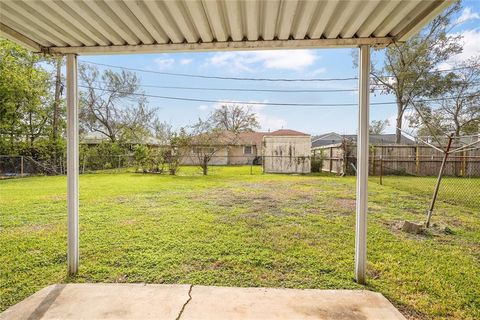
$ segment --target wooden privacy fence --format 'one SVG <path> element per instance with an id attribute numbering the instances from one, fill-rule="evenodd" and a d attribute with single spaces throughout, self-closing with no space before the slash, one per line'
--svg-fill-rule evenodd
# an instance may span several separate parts
<path id="1" fill-rule="evenodd" d="M 431 147 L 424 145 L 371 145 L 369 152 L 369 171 L 371 175 L 393 175 L 436 176 L 439 172 L 443 157 L 443 153 Z M 356 160 L 356 146 L 345 142 L 336 144 L 319 147 L 312 150 L 312 157 L 322 160 L 322 170 L 339 174 L 355 174 Z M 447 161 L 444 173 L 445 176 L 457 176 L 480 177 L 480 148 L 472 150 L 468 150 L 450 154 Z"/>

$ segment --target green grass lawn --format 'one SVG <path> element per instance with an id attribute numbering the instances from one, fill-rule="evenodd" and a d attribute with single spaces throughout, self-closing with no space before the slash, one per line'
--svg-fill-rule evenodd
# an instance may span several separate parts
<path id="1" fill-rule="evenodd" d="M 131 173 L 82 175 L 80 181 L 80 268 L 78 277 L 66 278 L 66 178 L 62 176 L 25 178 L 0 181 L 0 311 L 20 301 L 44 286 L 60 282 L 119 282 L 186 283 L 207 285 L 337 289 L 367 289 L 381 292 L 405 314 L 419 319 L 480 319 L 480 209 L 439 202 L 433 217 L 433 223 L 451 228 L 453 233 L 434 232 L 428 235 L 416 236 L 403 233 L 394 228 L 394 223 L 404 219 L 422 221 L 428 204 L 427 197 L 371 182 L 370 187 L 368 250 L 368 285 L 362 286 L 353 282 L 355 207 L 355 178 L 318 175 L 262 175 L 256 167 L 250 176 L 250 167 L 212 167 L 209 176 L 201 176 L 198 167 L 182 168 L 179 176 L 149 175 Z"/>
<path id="2" fill-rule="evenodd" d="M 463 178 L 459 177 L 449 177 L 447 176 L 442 179 L 438 195 L 438 199 L 451 204 L 464 206 L 479 210 L 480 206 L 480 178 L 477 177 L 473 178 L 467 177 Z M 429 202 L 430 200 L 438 177 L 387 176 L 383 177 L 383 184 L 421 196 L 427 197 Z M 374 177 L 370 177 L 370 180 L 379 183 L 379 176 Z"/>

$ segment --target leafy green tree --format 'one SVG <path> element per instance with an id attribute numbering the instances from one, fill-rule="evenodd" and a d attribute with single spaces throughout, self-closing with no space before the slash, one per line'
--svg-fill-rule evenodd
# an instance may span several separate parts
<path id="1" fill-rule="evenodd" d="M 461 51 L 460 36 L 456 34 L 448 33 L 451 28 L 454 16 L 462 6 L 458 2 L 448 8 L 417 35 L 403 43 L 394 43 L 385 49 L 382 66 L 373 64 L 371 72 L 375 86 L 381 88 L 383 94 L 395 94 L 397 106 L 396 127 L 396 143 L 401 143 L 401 129 L 403 124 L 404 114 L 407 109 L 412 107 L 415 99 L 422 98 L 429 95 L 429 89 L 435 78 L 434 72 L 439 65 Z"/>
<path id="2" fill-rule="evenodd" d="M 169 145 L 169 149 L 165 150 L 165 159 L 168 164 L 168 168 L 170 175 L 175 175 L 178 171 L 180 167 L 181 162 L 185 155 L 189 151 L 189 147 L 191 144 L 191 139 L 190 135 L 186 132 L 185 128 L 181 128 L 178 132 L 172 132 L 169 139 L 170 141 Z"/>
<path id="3" fill-rule="evenodd" d="M 151 155 L 150 154 L 150 150 L 147 146 L 143 145 L 136 145 L 134 148 L 133 156 L 134 158 L 135 168 L 137 172 L 140 168 L 144 173 L 148 172 L 150 159 Z"/>
<path id="4" fill-rule="evenodd" d="M 457 136 L 464 135 L 476 134 L 480 132 L 480 56 L 469 59 L 465 61 L 456 62 L 450 72 L 446 73 L 437 74 L 437 78 L 432 81 L 432 87 L 430 91 L 431 101 L 419 102 L 415 103 L 415 107 L 418 112 L 409 118 L 410 125 L 418 130 L 418 135 L 440 137 L 452 132 Z"/>
<path id="5" fill-rule="evenodd" d="M 42 56 L 31 53 L 19 46 L 7 40 L 0 40 L 0 133 L 2 142 L 0 145 L 3 149 L 0 153 L 15 153 L 19 151 L 16 144 L 22 140 L 28 142 L 29 146 L 33 147 L 35 141 L 41 136 L 47 133 L 49 113 L 45 103 L 48 99 L 49 93 L 49 73 L 40 67 L 40 63 L 45 61 Z"/>
<path id="6" fill-rule="evenodd" d="M 389 125 L 389 121 L 387 120 L 372 120 L 369 127 L 369 133 L 372 134 L 382 134 L 385 130 L 388 125 Z"/>

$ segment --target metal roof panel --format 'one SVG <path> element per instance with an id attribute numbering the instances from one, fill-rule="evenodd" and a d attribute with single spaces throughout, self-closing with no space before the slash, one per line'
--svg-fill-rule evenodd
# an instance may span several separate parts
<path id="1" fill-rule="evenodd" d="M 53 53 L 86 53 L 91 54 L 202 50 L 216 50 L 282 48 L 341 47 L 366 44 L 383 46 L 395 41 L 403 41 L 417 32 L 454 0 L 255 0 L 93 0 L 0 0 L 0 35 L 16 40 L 30 49 Z"/>

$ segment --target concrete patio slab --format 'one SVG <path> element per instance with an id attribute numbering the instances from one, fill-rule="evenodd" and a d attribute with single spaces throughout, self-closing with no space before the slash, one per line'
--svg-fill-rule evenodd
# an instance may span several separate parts
<path id="1" fill-rule="evenodd" d="M 337 290 L 246 288 L 216 287 L 181 285 L 127 284 L 60 284 L 47 287 L 0 314 L 0 320 L 21 319 L 133 319 L 267 319 L 317 319 L 402 320 L 406 319 L 381 294 L 368 291 L 354 290 Z"/>
<path id="2" fill-rule="evenodd" d="M 262 319 L 266 320 L 287 319 L 302 319 L 307 320 L 311 319 L 368 320 L 395 320 L 405 319 L 393 305 L 379 293 L 360 290 L 332 290 L 260 288 L 240 288 L 193 286 L 191 293 L 192 299 L 187 305 L 182 315 L 182 319 Z"/>
<path id="3" fill-rule="evenodd" d="M 13 319 L 26 319 L 30 320 L 39 319 L 137 319 L 176 319 L 185 302 L 189 299 L 189 285 L 124 284 L 59 284 L 44 288 L 28 298 L 0 314 L 0 320 Z"/>

